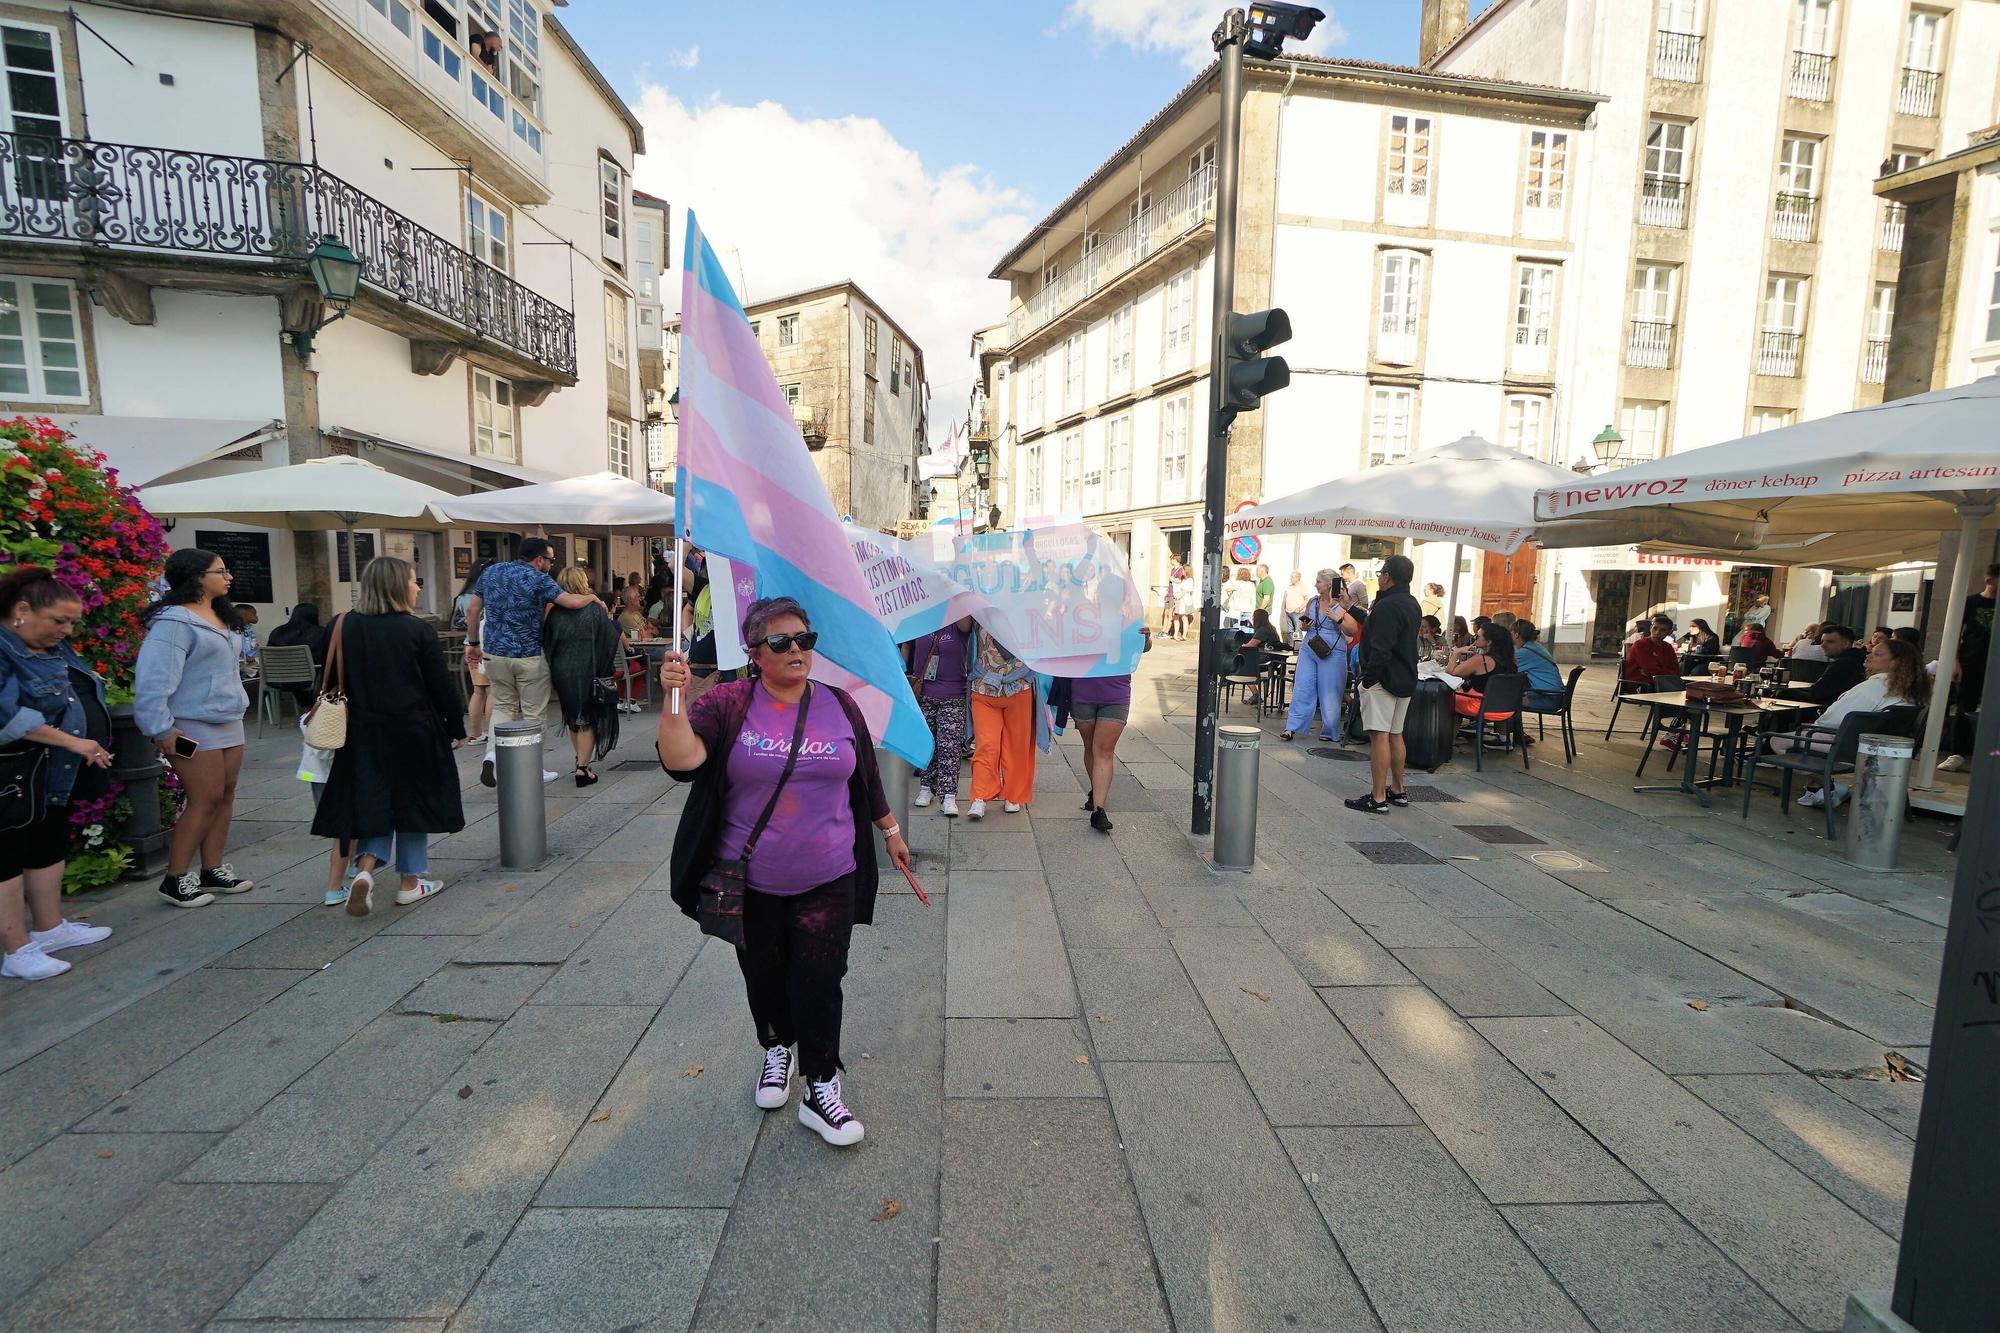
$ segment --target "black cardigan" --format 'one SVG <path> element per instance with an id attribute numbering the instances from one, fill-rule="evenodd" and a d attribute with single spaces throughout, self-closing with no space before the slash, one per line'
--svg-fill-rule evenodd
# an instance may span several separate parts
<path id="1" fill-rule="evenodd" d="M 446 668 L 437 631 L 409 614 L 347 614 L 341 642 L 348 707 L 347 742 L 337 751 L 311 827 L 315 837 L 354 838 L 400 832 L 440 834 L 464 828 L 459 776 L 450 744 L 465 737 L 462 710 L 455 684 Z"/>
<path id="2" fill-rule="evenodd" d="M 670 862 L 670 894 L 686 916 L 695 917 L 700 879 L 711 866 L 722 817 L 729 754 L 750 708 L 756 682 L 742 679 L 714 687 L 689 709 L 689 724 L 706 745 L 708 759 L 700 769 L 667 770 L 676 780 L 693 784 L 676 831 Z M 811 689 L 830 693 L 846 712 L 857 742 L 855 771 L 849 782 L 850 811 L 855 831 L 855 924 L 872 924 L 878 876 L 872 831 L 873 822 L 890 814 L 866 720 L 848 693 L 822 682 L 813 682 Z"/>

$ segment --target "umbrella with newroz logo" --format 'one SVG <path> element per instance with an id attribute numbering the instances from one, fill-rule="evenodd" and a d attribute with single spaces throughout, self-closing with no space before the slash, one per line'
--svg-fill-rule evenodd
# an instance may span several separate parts
<path id="1" fill-rule="evenodd" d="M 1986 548 L 1979 535 L 2000 504 L 2000 376 L 1968 383 L 1657 459 L 1591 478 L 1568 477 L 1535 493 L 1537 521 L 1570 521 L 1557 545 L 1597 545 L 1677 539 L 1690 519 L 1737 530 L 1733 539 L 1704 539 L 1704 549 L 1754 555 L 1765 544 L 1792 550 L 1809 538 L 1852 545 L 1856 534 L 1910 534 L 1912 549 L 1935 543 L 1937 534 L 1957 526 L 1958 548 L 1946 598 L 1940 658 L 1914 785 L 1927 788 L 1932 780 L 1967 597 Z"/>

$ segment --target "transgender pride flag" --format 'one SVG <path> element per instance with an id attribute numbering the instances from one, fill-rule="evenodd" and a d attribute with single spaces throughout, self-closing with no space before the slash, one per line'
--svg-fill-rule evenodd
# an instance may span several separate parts
<path id="1" fill-rule="evenodd" d="M 755 571 L 759 597 L 791 596 L 805 607 L 819 636 L 814 676 L 853 694 L 877 742 L 920 768 L 929 762 L 933 741 L 906 680 L 899 650 L 875 614 L 872 597 L 797 426 L 722 267 L 691 210 L 687 216 L 681 323 L 680 452 L 676 491 L 680 530 L 696 545 Z"/>

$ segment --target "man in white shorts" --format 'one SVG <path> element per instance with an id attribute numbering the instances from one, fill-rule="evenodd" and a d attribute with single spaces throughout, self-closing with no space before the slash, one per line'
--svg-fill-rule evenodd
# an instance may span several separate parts
<path id="1" fill-rule="evenodd" d="M 1404 786 L 1405 747 L 1403 733 L 1408 706 L 1417 682 L 1417 642 L 1422 609 L 1409 589 L 1414 573 L 1412 560 L 1400 554 L 1385 559 L 1378 582 L 1379 592 L 1373 604 L 1361 644 L 1359 670 L 1359 704 L 1362 727 L 1370 734 L 1371 793 L 1344 801 L 1347 808 L 1374 814 L 1410 804 Z"/>

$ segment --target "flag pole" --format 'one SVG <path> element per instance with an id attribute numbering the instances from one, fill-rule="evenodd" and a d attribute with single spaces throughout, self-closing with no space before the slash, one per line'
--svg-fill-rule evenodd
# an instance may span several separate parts
<path id="1" fill-rule="evenodd" d="M 684 537 L 677 533 L 674 544 L 673 599 L 673 641 L 671 651 L 682 652 L 683 628 L 683 573 L 685 561 Z M 680 687 L 670 690 L 669 711 L 677 716 L 682 712 Z"/>

